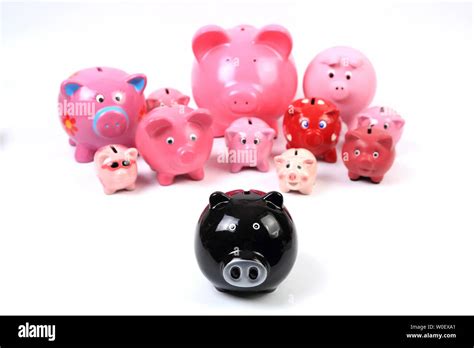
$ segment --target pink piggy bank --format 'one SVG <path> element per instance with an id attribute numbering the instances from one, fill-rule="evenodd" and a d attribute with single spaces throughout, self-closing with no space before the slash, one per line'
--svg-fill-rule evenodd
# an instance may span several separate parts
<path id="1" fill-rule="evenodd" d="M 94 160 L 99 178 L 106 194 L 112 194 L 119 190 L 134 190 L 137 177 L 137 166 L 136 162 L 138 153 L 137 149 L 133 148 L 128 148 L 124 146 L 115 144 L 102 147 L 95 153 Z"/>
<path id="2" fill-rule="evenodd" d="M 260 119 L 255 117 L 243 117 L 234 121 L 225 132 L 225 136 L 226 144 L 229 149 L 229 157 L 231 164 L 230 168 L 232 173 L 238 172 L 245 166 L 250 167 L 254 167 L 263 172 L 267 172 L 269 168 L 268 158 L 272 149 L 275 132 L 267 123 Z"/>
<path id="3" fill-rule="evenodd" d="M 196 59 L 193 67 L 192 78 L 192 87 L 193 95 L 197 105 L 209 109 L 214 118 L 213 131 L 214 136 L 222 136 L 232 121 L 241 117 L 255 116 L 261 118 L 277 131 L 277 119 L 283 114 L 295 95 L 297 86 L 297 72 L 291 54 L 293 43 L 289 32 L 283 27 L 276 25 L 269 25 L 259 29 L 246 25 L 242 25 L 231 29 L 225 30 L 217 26 L 206 26 L 197 31 L 192 42 L 193 51 Z"/>
<path id="4" fill-rule="evenodd" d="M 285 192 L 294 191 L 298 191 L 303 194 L 311 194 L 315 183 L 317 170 L 317 161 L 314 155 L 309 150 L 302 148 L 292 148 L 275 157 L 274 159 L 276 166 L 281 191 Z"/>
<path id="5" fill-rule="evenodd" d="M 364 110 L 359 114 L 357 116 L 353 123 L 352 128 L 364 127 L 366 128 L 370 126 L 374 128 L 382 129 L 387 131 L 391 135 L 393 139 L 394 145 L 397 144 L 402 134 L 405 122 L 403 118 L 394 110 L 388 107 L 384 107 L 374 106 Z"/>
<path id="6" fill-rule="evenodd" d="M 134 138 L 136 127 L 140 117 L 146 113 L 145 99 L 143 93 L 147 80 L 145 75 L 139 74 L 130 75 L 118 69 L 97 67 L 78 71 L 61 84 L 58 107 L 61 121 L 64 129 L 68 133 L 70 145 L 76 146 L 75 159 L 79 162 L 91 162 L 98 148 L 112 143 L 124 145 L 128 147 L 134 146 Z"/>
<path id="7" fill-rule="evenodd" d="M 188 105 L 189 101 L 190 101 L 190 97 L 183 94 L 179 91 L 175 89 L 169 88 L 163 88 L 152 92 L 146 100 L 147 106 L 147 110 L 149 111 L 157 107 L 179 105 Z"/>
<path id="8" fill-rule="evenodd" d="M 169 185 L 173 183 L 175 176 L 185 174 L 195 180 L 202 180 L 204 176 L 204 164 L 209 158 L 213 142 L 212 129 L 212 118 L 208 111 L 204 109 L 195 110 L 186 106 L 176 105 L 170 107 L 156 108 L 146 115 L 138 126 L 136 136 L 136 145 L 140 153 L 153 170 L 157 172 L 157 180 L 162 185 Z"/>
<path id="9" fill-rule="evenodd" d="M 335 104 L 339 110 L 342 119 L 349 127 L 353 120 L 358 113 L 370 104 L 374 96 L 376 88 L 376 76 L 374 68 L 368 58 L 359 51 L 349 47 L 332 47 L 320 53 L 312 60 L 307 69 L 304 76 L 303 87 L 305 96 L 309 98 L 316 96 L 327 99 Z"/>

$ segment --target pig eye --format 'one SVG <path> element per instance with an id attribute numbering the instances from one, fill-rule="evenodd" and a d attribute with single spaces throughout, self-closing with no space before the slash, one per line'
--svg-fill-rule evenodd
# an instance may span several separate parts
<path id="1" fill-rule="evenodd" d="M 357 149 L 354 151 L 354 155 L 357 156 L 361 155 L 360 154 L 360 150 L 358 149 Z"/>
<path id="2" fill-rule="evenodd" d="M 100 103 L 103 103 L 105 99 L 103 95 L 99 94 L 96 96 L 96 101 Z"/>
<path id="3" fill-rule="evenodd" d="M 288 163 L 287 165 L 286 163 L 286 168 L 290 168 L 290 163 Z"/>
<path id="4" fill-rule="evenodd" d="M 189 135 L 189 137 L 191 141 L 196 141 L 197 139 L 197 135 L 193 133 Z"/>
<path id="5" fill-rule="evenodd" d="M 349 80 L 351 79 L 352 75 L 353 74 L 349 71 L 344 75 L 346 75 L 346 79 Z"/>
<path id="6" fill-rule="evenodd" d="M 245 137 L 243 137 L 242 139 L 241 137 L 241 142 L 242 144 L 246 144 L 247 141 Z"/>
<path id="7" fill-rule="evenodd" d="M 123 99 L 123 94 L 121 92 L 117 92 L 114 96 L 114 100 L 118 102 L 121 102 Z"/>
<path id="8" fill-rule="evenodd" d="M 125 160 L 126 161 L 122 161 L 122 165 L 125 166 L 129 166 L 130 164 L 130 162 Z"/>
<path id="9" fill-rule="evenodd" d="M 257 145 L 260 143 L 260 139 L 259 138 L 255 138 L 254 140 L 254 144 Z"/>
<path id="10" fill-rule="evenodd" d="M 327 122 L 323 120 L 322 119 L 319 123 L 319 128 L 322 129 L 326 128 L 327 126 Z"/>
<path id="11" fill-rule="evenodd" d="M 297 165 L 297 169 L 301 170 L 302 168 L 302 166 L 301 165 Z"/>
<path id="12" fill-rule="evenodd" d="M 170 145 L 172 145 L 174 143 L 174 139 L 173 137 L 169 137 L 166 139 L 166 143 Z"/>
<path id="13" fill-rule="evenodd" d="M 373 151 L 373 156 L 374 158 L 378 158 L 379 156 L 379 152 L 375 151 L 374 153 Z"/>
<path id="14" fill-rule="evenodd" d="M 335 76 L 334 69 L 333 71 L 332 69 L 328 71 L 328 74 L 329 78 L 333 78 Z"/>
<path id="15" fill-rule="evenodd" d="M 252 225 L 252 226 L 254 230 L 259 230 L 260 228 L 260 224 L 256 222 Z"/>
<path id="16" fill-rule="evenodd" d="M 119 164 L 118 162 L 112 162 L 110 166 L 112 167 L 110 168 L 116 168 L 120 165 Z"/>
<path id="17" fill-rule="evenodd" d="M 307 119 L 303 119 L 300 124 L 301 126 L 301 128 L 306 129 L 310 128 L 309 127 L 309 121 Z"/>
<path id="18" fill-rule="evenodd" d="M 229 223 L 228 229 L 231 231 L 235 231 L 236 229 L 236 224 L 232 223 L 230 225 Z"/>
<path id="19" fill-rule="evenodd" d="M 389 127 L 389 123 L 385 123 L 383 127 L 384 127 L 384 128 L 386 131 Z"/>

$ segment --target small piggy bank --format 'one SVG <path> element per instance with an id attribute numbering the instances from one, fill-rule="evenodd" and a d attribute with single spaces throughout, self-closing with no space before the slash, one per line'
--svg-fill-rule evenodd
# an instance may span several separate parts
<path id="1" fill-rule="evenodd" d="M 230 171 L 233 173 L 239 172 L 244 166 L 249 167 L 254 167 L 263 172 L 267 172 L 269 169 L 268 159 L 272 149 L 275 132 L 267 123 L 260 119 L 255 117 L 243 117 L 234 121 L 225 132 L 225 136 L 226 144 L 229 150 L 229 160 L 231 163 Z"/>
<path id="2" fill-rule="evenodd" d="M 214 117 L 213 131 L 215 137 L 223 136 L 225 131 L 234 120 L 241 117 L 254 116 L 261 118 L 277 131 L 277 120 L 283 113 L 294 97 L 297 87 L 297 72 L 291 54 L 293 43 L 289 32 L 283 27 L 276 25 L 269 25 L 260 29 L 247 25 L 243 25 L 226 30 L 214 25 L 204 27 L 198 30 L 193 39 L 192 46 L 195 58 L 192 75 L 192 92 L 197 105 L 208 109 Z"/>
<path id="3" fill-rule="evenodd" d="M 301 148 L 293 148 L 295 149 L 290 149 L 275 157 L 274 159 L 276 166 L 281 191 L 285 192 L 294 191 L 298 191 L 303 194 L 311 194 L 316 180 L 317 166 L 317 162 L 315 156 L 308 150 Z"/>
<path id="4" fill-rule="evenodd" d="M 128 147 L 134 146 L 134 136 L 139 119 L 146 113 L 146 105 L 143 93 L 147 80 L 145 75 L 139 74 L 131 75 L 117 69 L 102 67 L 79 70 L 69 78 L 62 82 L 60 90 L 58 107 L 61 123 L 69 138 L 69 144 L 76 146 L 75 153 L 76 162 L 91 162 L 97 149 L 108 144 L 121 144 Z"/>
<path id="5" fill-rule="evenodd" d="M 328 101 L 320 98 L 311 98 L 309 99 L 299 99 L 293 102 L 288 109 L 285 114 L 283 122 L 283 131 L 287 142 L 287 148 L 305 148 L 309 150 L 320 160 L 332 163 L 337 162 L 337 157 L 336 146 L 338 141 L 341 128 L 341 123 L 338 110 L 335 105 Z"/>
<path id="6" fill-rule="evenodd" d="M 134 190 L 137 177 L 137 166 L 136 162 L 138 153 L 137 149 L 133 148 L 129 148 L 116 144 L 114 145 L 108 145 L 101 148 L 95 153 L 94 160 L 99 178 L 106 194 L 112 194 L 120 190 Z"/>
<path id="7" fill-rule="evenodd" d="M 374 183 L 381 183 L 385 174 L 391 167 L 394 161 L 395 155 L 395 150 L 393 146 L 393 140 L 391 136 L 387 131 L 369 127 L 362 127 L 346 132 L 345 141 L 342 148 L 342 155 L 343 161 L 348 170 L 348 175 L 351 180 L 357 180 L 362 177 L 368 178 Z"/>
<path id="8" fill-rule="evenodd" d="M 376 76 L 375 71 L 371 63 L 365 55 L 355 49 L 348 47 L 332 47 L 318 54 L 310 63 L 305 73 L 303 83 L 304 93 L 306 97 L 318 96 L 328 100 L 334 103 L 340 111 L 342 119 L 349 127 L 356 115 L 370 104 L 374 96 L 376 88 Z"/>
<path id="9" fill-rule="evenodd" d="M 387 107 L 383 107 L 375 106 L 366 109 L 357 116 L 352 128 L 366 127 L 372 126 L 373 128 L 377 128 L 386 130 L 392 137 L 395 146 L 397 144 L 402 134 L 405 122 L 403 118 L 394 110 Z"/>
<path id="10" fill-rule="evenodd" d="M 169 88 L 163 88 L 152 92 L 146 100 L 147 106 L 148 111 L 152 110 L 153 108 L 167 106 L 179 105 L 183 105 L 187 106 L 190 100 L 190 97 L 183 94 L 179 91 L 175 89 Z"/>
<path id="11" fill-rule="evenodd" d="M 204 163 L 209 159 L 213 141 L 211 126 L 212 118 L 208 111 L 204 109 L 195 110 L 189 107 L 176 105 L 170 107 L 156 108 L 146 115 L 138 126 L 136 136 L 136 145 L 140 153 L 153 170 L 157 172 L 157 180 L 162 185 L 169 185 L 173 183 L 175 176 L 185 174 L 194 180 L 202 180 L 204 176 Z"/>
<path id="12" fill-rule="evenodd" d="M 200 269 L 219 291 L 234 293 L 272 292 L 286 278 L 294 264 L 297 252 L 296 230 L 291 217 L 284 205 L 282 195 L 274 191 L 266 193 L 254 190 L 248 191 L 237 190 L 227 193 L 215 192 L 210 196 L 209 203 L 201 215 L 196 228 L 195 249 L 197 259 Z"/>

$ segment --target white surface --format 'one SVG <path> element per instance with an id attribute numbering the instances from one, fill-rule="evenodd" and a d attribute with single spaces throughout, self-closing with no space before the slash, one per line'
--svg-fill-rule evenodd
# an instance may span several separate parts
<path id="1" fill-rule="evenodd" d="M 470 4 L 421 4 L 294 1 L 169 1 L 150 3 L 110 4 L 2 4 L 2 79 L 0 127 L 2 132 L 1 155 L 0 314 L 247 314 L 474 314 L 472 142 L 472 8 Z M 407 121 L 395 164 L 381 185 L 349 181 L 341 161 L 337 165 L 321 164 L 315 192 L 310 196 L 285 194 L 285 203 L 295 219 L 299 235 L 299 254 L 293 272 L 274 294 L 252 299 L 241 299 L 216 292 L 198 269 L 193 249 L 195 224 L 212 191 L 240 188 L 279 189 L 274 171 L 264 174 L 250 170 L 233 175 L 216 162 L 216 154 L 223 150 L 222 140 L 217 140 L 202 183 L 182 180 L 169 187 L 160 187 L 144 162 L 139 163 L 141 173 L 137 191 L 107 196 L 103 194 L 92 164 L 76 164 L 56 114 L 56 100 L 60 82 L 74 71 L 91 66 L 110 66 L 148 74 L 148 93 L 159 87 L 172 86 L 190 95 L 191 49 L 190 40 L 199 26 L 212 23 L 227 27 L 247 23 L 259 26 L 274 22 L 286 26 L 294 37 L 294 55 L 299 71 L 299 97 L 304 69 L 316 53 L 332 45 L 351 45 L 368 54 L 378 72 L 378 90 L 373 104 L 392 105 Z M 282 151 L 284 144 L 280 137 L 274 152 Z"/>

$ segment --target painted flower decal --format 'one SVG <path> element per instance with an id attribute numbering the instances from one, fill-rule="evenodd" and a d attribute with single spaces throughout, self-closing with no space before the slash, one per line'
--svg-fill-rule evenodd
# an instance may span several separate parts
<path id="1" fill-rule="evenodd" d="M 74 117 L 70 117 L 70 116 L 66 114 L 66 115 L 62 117 L 62 119 L 63 125 L 66 131 L 70 136 L 74 136 L 78 129 L 76 126 L 76 120 Z"/>

